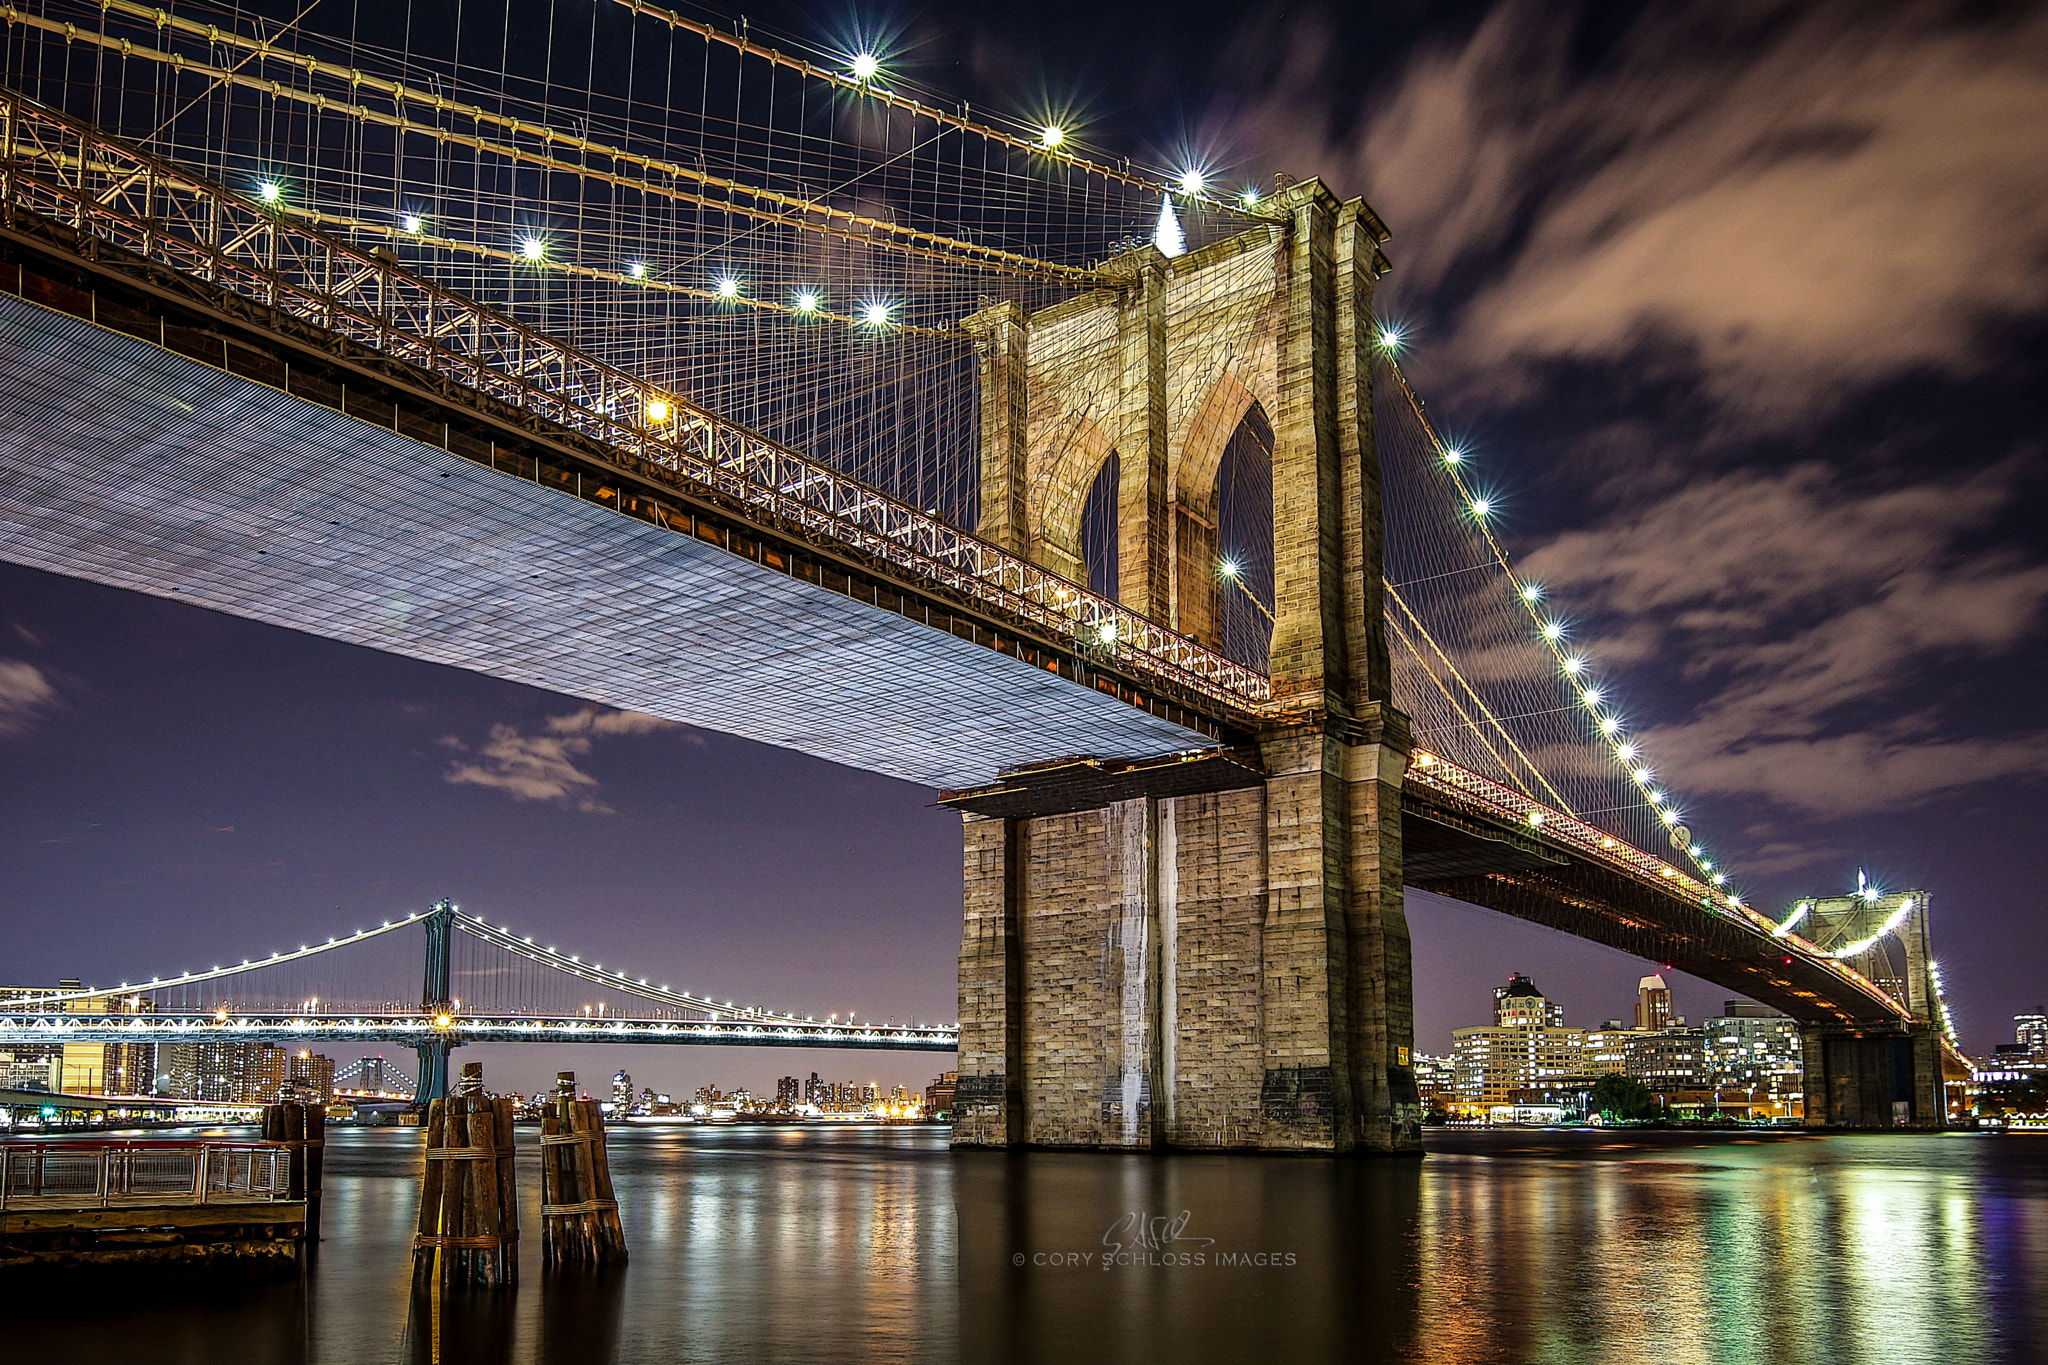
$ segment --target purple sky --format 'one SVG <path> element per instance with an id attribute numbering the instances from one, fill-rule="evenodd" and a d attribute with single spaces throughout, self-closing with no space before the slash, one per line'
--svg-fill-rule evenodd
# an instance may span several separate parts
<path id="1" fill-rule="evenodd" d="M 1026 107 L 1042 88 L 1079 101 L 1096 145 L 1144 153 L 1191 145 L 1238 175 L 1323 174 L 1341 194 L 1366 193 L 1394 229 L 1384 311 L 1409 325 L 1411 371 L 1474 454 L 1518 555 L 1568 614 L 1699 831 L 1765 908 L 1872 878 L 1934 893 L 1934 938 L 1969 1047 L 2010 1039 L 2010 1015 L 2039 1007 L 2048 731 L 2040 717 L 2048 578 L 2041 475 L 2048 323 L 2048 18 L 2023 7 L 1740 5 L 1636 7 L 1362 5 L 1330 11 L 1183 8 L 1163 31 L 1156 10 L 990 5 L 902 25 L 915 74 L 990 107 Z M 274 947 L 449 896 L 598 958 L 780 1008 L 951 1018 L 958 916 L 957 825 L 923 791 L 719 736 L 600 720 L 562 697 L 0 566 L 0 976 L 117 978 Z M 1584 1023 L 1627 1012 L 1641 962 L 1486 912 L 1415 896 L 1419 1044 L 1486 1015 L 1492 984 L 1521 969 Z M 937 1059 L 645 1050 L 620 1054 L 484 1053 L 494 1075 L 528 1086 L 563 1064 L 686 1090 L 707 1081 L 766 1084 L 786 1070 L 922 1084 Z M 1679 978 L 1678 1010 L 1704 1018 L 1724 993 Z M 830 36 L 785 14 L 783 31 Z"/>

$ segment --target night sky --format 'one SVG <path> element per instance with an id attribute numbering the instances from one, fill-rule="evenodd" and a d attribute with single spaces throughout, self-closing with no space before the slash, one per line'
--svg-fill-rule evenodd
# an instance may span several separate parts
<path id="1" fill-rule="evenodd" d="M 1195 154 L 1234 178 L 1321 174 L 1341 195 L 1365 194 L 1394 230 L 1382 312 L 1407 328 L 1409 366 L 1438 417 L 1469 445 L 1515 551 L 1572 622 L 1698 830 L 1766 910 L 1872 880 L 1933 893 L 1935 946 L 1970 1050 L 2011 1039 L 2010 1015 L 2043 1006 L 2048 740 L 2042 714 L 2048 563 L 2041 470 L 2048 352 L 2048 17 L 2020 6 L 1368 4 L 1326 9 L 1000 3 L 862 17 L 867 30 L 897 34 L 895 67 L 983 107 L 1033 111 L 1046 96 L 1081 111 L 1092 147 L 1164 161 Z M 637 972 L 802 1014 L 953 1018 L 959 824 L 919 789 L 715 734 L 604 717 L 567 698 L 4 565 L 0 569 L 0 978 L 117 980 L 284 947 L 452 896 L 468 908 Z M 1452 1027 L 1487 1021 L 1491 986 L 1524 970 L 1581 1025 L 1626 1014 L 1647 963 L 1470 907 L 1413 894 L 1419 1046 L 1445 1050 Z M 924 1084 L 940 1057 L 731 1051 L 476 1049 L 497 1083 L 531 1088 L 560 1066 L 683 1090 L 798 1074 Z M 749 6 L 755 29 L 836 46 L 852 24 Z M 1677 1009 L 1696 1020 L 1719 1010 L 1720 989 L 1677 977 Z"/>

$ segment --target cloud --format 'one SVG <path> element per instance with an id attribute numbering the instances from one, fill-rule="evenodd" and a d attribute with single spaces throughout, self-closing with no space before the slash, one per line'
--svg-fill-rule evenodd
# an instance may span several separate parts
<path id="1" fill-rule="evenodd" d="M 1624 516 L 1560 537 L 1526 557 L 1526 571 L 1589 608 L 1603 637 L 1592 646 L 1597 660 L 1657 660 L 1706 693 L 1686 720 L 1649 730 L 1644 740 L 1690 793 L 1760 795 L 1805 812 L 1836 816 L 1906 806 L 1958 787 L 2000 778 L 2048 774 L 2048 732 L 1987 737 L 1948 734 L 1936 709 L 1897 710 L 1899 682 L 1998 657 L 2037 637 L 2048 610 L 2048 566 L 1983 540 L 2015 498 L 2025 464 L 2010 461 L 1964 478 L 1864 489 L 1818 464 L 1708 476 Z"/>
<path id="2" fill-rule="evenodd" d="M 1303 171 L 1321 168 L 1346 193 L 1364 192 L 1394 229 L 1392 290 L 1413 305 L 1429 299 L 1445 318 L 1430 357 L 1446 383 L 1508 400 L 1528 395 L 1541 367 L 1558 361 L 1628 364 L 1636 377 L 1681 377 L 1745 425 L 1795 425 L 1858 391 L 1916 370 L 1968 376 L 1995 362 L 1984 340 L 1991 323 L 2048 306 L 2048 13 L 1966 21 L 1948 7 L 1696 3 L 1651 7 L 1596 61 L 1577 45 L 1590 27 L 1533 0 L 1500 6 L 1467 40 L 1417 59 L 1354 135 L 1311 103 L 1339 72 L 1304 73 L 1318 58 L 1297 54 L 1284 81 L 1249 117 L 1266 154 Z"/>
<path id="3" fill-rule="evenodd" d="M 31 664 L 0 658 L 0 737 L 15 735 L 26 731 L 58 704 L 58 694 L 55 686 L 44 672 Z"/>
<path id="4" fill-rule="evenodd" d="M 1768 877 L 1800 869 L 1825 860 L 1838 860 L 1851 856 L 1851 850 L 1841 847 L 1768 839 L 1772 827 L 1764 827 L 1747 831 L 1752 836 L 1766 840 L 1742 858 L 1742 868 L 1749 877 Z"/>
<path id="5" fill-rule="evenodd" d="M 590 814 L 613 814 L 613 809 L 597 797 L 598 781 L 579 767 L 577 761 L 590 753 L 594 738 L 642 734 L 671 727 L 673 723 L 639 713 L 585 707 L 570 714 L 548 718 L 539 734 L 528 734 L 511 725 L 494 725 L 472 760 L 457 760 L 444 771 L 444 780 L 453 784 L 478 786 L 504 792 L 515 800 L 551 802 Z M 437 740 L 441 746 L 467 752 L 467 746 L 454 735 Z"/>

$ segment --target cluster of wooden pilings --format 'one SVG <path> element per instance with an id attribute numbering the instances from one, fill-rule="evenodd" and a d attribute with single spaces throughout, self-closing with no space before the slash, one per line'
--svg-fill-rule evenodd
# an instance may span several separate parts
<path id="1" fill-rule="evenodd" d="M 415 1285 L 509 1286 L 517 1282 L 519 1230 L 512 1099 L 460 1094 L 431 1102 L 426 1119 L 426 1167 L 415 1246 Z M 602 1119 L 597 1102 L 562 1098 L 550 1102 L 544 1112 L 541 1143 L 543 1259 L 546 1270 L 593 1268 L 623 1263 L 628 1255 L 608 1167 Z"/>
<path id="2" fill-rule="evenodd" d="M 543 1257 L 547 1268 L 592 1268 L 625 1262 L 627 1251 L 610 1176 L 600 1108 L 596 1101 L 559 1098 L 550 1102 L 543 1113 L 542 1158 L 543 1184 Z"/>
<path id="3" fill-rule="evenodd" d="M 431 1101 L 426 1122 L 426 1165 L 415 1245 L 415 1283 L 506 1287 L 517 1282 L 519 1227 L 514 1160 L 513 1103 L 511 1099 L 459 1095 Z"/>
<path id="4" fill-rule="evenodd" d="M 317 1246 L 320 1236 L 320 1217 L 324 1164 L 325 1105 L 288 1100 L 263 1106 L 260 1131 L 262 1139 L 286 1147 L 288 1154 L 288 1199 L 305 1201 L 304 1241 L 307 1246 Z"/>

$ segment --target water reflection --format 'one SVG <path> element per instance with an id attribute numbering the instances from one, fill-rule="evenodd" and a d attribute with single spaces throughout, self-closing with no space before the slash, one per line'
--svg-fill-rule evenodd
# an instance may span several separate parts
<path id="1" fill-rule="evenodd" d="M 8 1320 L 8 1344 L 20 1358 L 358 1362 L 774 1360 L 948 1362 L 1324 1361 L 1698 1363 L 2048 1360 L 2048 1139 L 2032 1137 L 1702 1138 L 1691 1135 L 1434 1134 L 1424 1161 L 948 1152 L 942 1129 L 616 1130 L 611 1160 L 633 1258 L 611 1273 L 557 1279 L 540 1273 L 537 1145 L 521 1132 L 522 1283 L 512 1290 L 414 1294 L 409 1259 L 422 1153 L 416 1131 L 331 1130 L 326 1241 L 301 1279 L 266 1283 L 140 1284 L 112 1293 L 74 1283 Z"/>

